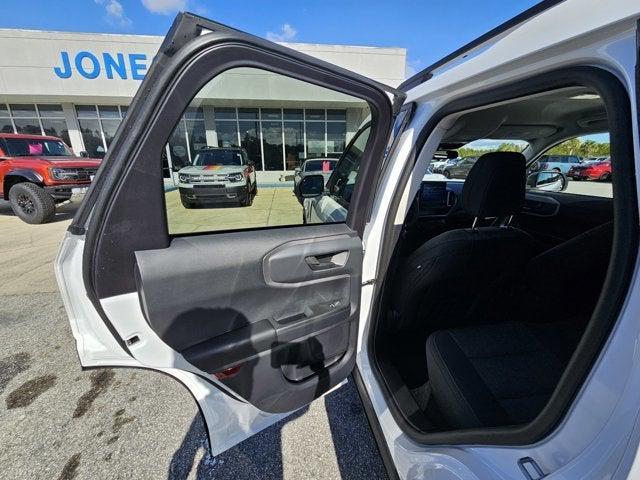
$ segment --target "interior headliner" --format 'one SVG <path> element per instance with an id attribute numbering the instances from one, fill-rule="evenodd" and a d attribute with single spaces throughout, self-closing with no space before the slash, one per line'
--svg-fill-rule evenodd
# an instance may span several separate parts
<path id="1" fill-rule="evenodd" d="M 535 95 L 506 102 L 486 108 L 478 109 L 461 115 L 443 139 L 440 148 L 454 149 L 478 139 L 513 140 L 523 140 L 529 143 L 535 150 L 571 137 L 604 132 L 608 130 L 606 109 L 602 100 L 596 93 L 586 87 L 572 87 Z"/>

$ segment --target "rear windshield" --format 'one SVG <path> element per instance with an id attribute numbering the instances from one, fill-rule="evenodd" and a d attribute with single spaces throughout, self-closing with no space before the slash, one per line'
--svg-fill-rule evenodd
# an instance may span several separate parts
<path id="1" fill-rule="evenodd" d="M 198 152 L 192 165 L 199 166 L 223 165 L 226 166 L 239 166 L 243 165 L 243 157 L 241 152 L 237 150 L 211 150 Z"/>
<path id="2" fill-rule="evenodd" d="M 4 148 L 6 154 L 11 157 L 32 156 L 71 156 L 72 154 L 66 145 L 60 140 L 43 139 L 31 138 L 27 139 L 23 138 L 5 138 L 0 140 Z"/>
<path id="3" fill-rule="evenodd" d="M 333 170 L 337 162 L 338 161 L 332 160 L 328 160 L 319 160 L 307 161 L 305 165 L 305 172 L 317 171 L 328 172 Z"/>

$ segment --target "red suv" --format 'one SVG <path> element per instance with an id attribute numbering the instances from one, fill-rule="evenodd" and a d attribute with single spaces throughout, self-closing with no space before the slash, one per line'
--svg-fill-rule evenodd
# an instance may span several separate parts
<path id="1" fill-rule="evenodd" d="M 611 160 L 605 160 L 599 162 L 589 163 L 573 166 L 566 175 L 574 180 L 601 180 L 603 181 L 611 179 Z"/>
<path id="2" fill-rule="evenodd" d="M 4 199 L 9 201 L 15 214 L 25 222 L 33 224 L 45 223 L 54 217 L 56 204 L 71 198 L 72 194 L 83 194 L 90 184 L 100 164 L 100 160 L 76 157 L 66 144 L 57 137 L 19 134 L 0 134 L 0 191 Z"/>

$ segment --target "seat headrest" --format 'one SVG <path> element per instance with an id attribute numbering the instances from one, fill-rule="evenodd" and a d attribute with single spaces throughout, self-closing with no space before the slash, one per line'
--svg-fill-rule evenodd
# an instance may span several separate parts
<path id="1" fill-rule="evenodd" d="M 481 156 L 472 167 L 467 177 L 461 193 L 461 206 L 468 213 L 474 217 L 480 218 L 509 216 L 518 213 L 524 203 L 526 175 L 526 159 L 521 153 L 513 152 L 491 152 Z"/>

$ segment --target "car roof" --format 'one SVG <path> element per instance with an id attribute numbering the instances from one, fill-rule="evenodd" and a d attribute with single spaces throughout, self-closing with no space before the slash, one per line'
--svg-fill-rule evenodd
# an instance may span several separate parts
<path id="1" fill-rule="evenodd" d="M 51 140 L 55 140 L 60 141 L 61 139 L 57 137 L 44 135 L 26 134 L 4 133 L 0 133 L 0 138 L 9 138 L 24 139 Z"/>
<path id="2" fill-rule="evenodd" d="M 570 42 L 578 38 L 601 30 L 606 26 L 625 20 L 635 21 L 639 9 L 636 2 L 603 2 L 599 0 L 547 0 L 534 7 L 534 15 L 523 12 L 524 17 L 517 22 L 510 21 L 506 22 L 508 28 L 497 27 L 498 32 L 484 36 L 446 57 L 404 82 L 407 95 L 405 103 L 417 100 L 421 97 L 440 91 L 453 93 L 458 89 L 457 84 L 463 85 L 468 79 L 483 75 L 492 70 L 502 68 L 506 65 L 537 55 L 553 46 Z M 419 75 L 425 78 L 418 83 L 410 80 Z M 561 24 L 563 28 L 550 28 Z M 584 16 L 585 10 L 592 13 Z"/>

